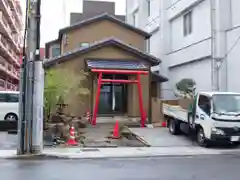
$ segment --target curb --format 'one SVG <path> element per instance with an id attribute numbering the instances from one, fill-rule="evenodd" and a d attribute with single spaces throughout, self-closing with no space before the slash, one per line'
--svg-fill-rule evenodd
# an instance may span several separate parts
<path id="1" fill-rule="evenodd" d="M 51 155 L 41 154 L 38 154 L 34 155 L 17 155 L 9 157 L 4 157 L 0 158 L 1 159 L 16 160 L 42 160 L 57 159 L 61 159 L 61 157 L 56 155 Z"/>
<path id="2" fill-rule="evenodd" d="M 129 127 L 125 126 L 126 130 L 127 128 L 129 132 L 133 134 L 136 138 L 138 140 L 142 143 L 147 147 L 151 147 L 151 145 L 147 143 L 149 142 L 146 141 L 141 137 L 137 134 L 134 133 Z"/>
<path id="3" fill-rule="evenodd" d="M 18 132 L 18 130 L 8 130 L 7 132 L 8 134 L 12 134 L 16 135 Z"/>
<path id="4" fill-rule="evenodd" d="M 150 154 L 134 155 L 117 156 L 97 156 L 93 157 L 93 156 L 86 157 L 82 157 L 74 155 L 50 155 L 45 154 L 44 156 L 45 156 L 47 160 L 47 157 L 55 159 L 63 159 L 74 160 L 72 159 L 79 160 L 95 160 L 100 159 L 98 160 L 105 159 L 127 159 L 132 158 L 136 159 L 147 158 L 170 158 L 187 157 L 194 157 L 207 156 L 211 156 L 228 155 L 237 155 L 234 153 L 235 154 L 228 153 L 224 154 L 220 153 L 207 153 L 203 154 L 180 154 L 176 155 L 172 154 L 167 154 L 149 155 Z"/>
<path id="5" fill-rule="evenodd" d="M 127 159 L 132 158 L 136 159 L 147 158 L 170 158 L 187 157 L 191 157 L 210 156 L 220 156 L 218 155 L 233 156 L 240 155 L 240 152 L 232 151 L 223 152 L 225 151 L 220 151 L 218 152 L 214 152 L 196 153 L 192 153 L 172 154 L 148 154 L 150 153 L 141 154 L 135 155 L 137 154 L 125 155 L 111 155 L 107 156 L 103 155 L 97 156 L 84 156 L 72 154 L 73 155 L 61 154 L 56 155 L 58 154 L 49 153 L 51 154 L 45 153 L 33 155 L 22 155 L 18 156 L 16 155 L 12 156 L 0 157 L 0 159 L 15 160 L 74 160 L 72 159 L 78 160 L 82 159 L 83 160 L 88 160 L 107 159 Z"/>
<path id="6" fill-rule="evenodd" d="M 81 157 L 67 156 L 61 155 L 54 159 L 61 159 L 65 160 L 64 159 L 72 160 L 76 159 L 74 160 L 93 160 L 110 159 L 127 159 L 132 158 L 136 159 L 147 158 L 166 157 L 170 157 L 168 158 L 173 157 L 171 158 L 178 157 L 186 157 L 201 156 L 200 154 L 198 155 L 155 155 L 157 156 L 153 155 L 149 155 L 133 156 L 113 156 L 97 157 Z M 48 155 L 45 157 L 53 158 L 52 155 Z M 211 155 L 213 154 L 208 154 Z M 206 155 L 205 153 L 204 155 Z"/>

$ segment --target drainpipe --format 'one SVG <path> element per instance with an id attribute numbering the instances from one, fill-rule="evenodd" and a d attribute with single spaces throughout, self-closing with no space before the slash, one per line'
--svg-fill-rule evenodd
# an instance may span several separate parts
<path id="1" fill-rule="evenodd" d="M 231 10 L 231 6 L 230 1 L 218 0 L 211 0 L 211 13 L 212 43 L 212 74 L 215 90 L 220 91 L 218 90 L 227 91 L 227 76 L 228 74 L 227 69 L 226 48 L 227 39 L 226 34 L 226 30 L 230 28 L 231 26 L 230 18 Z"/>
<path id="2" fill-rule="evenodd" d="M 210 0 L 210 6 L 211 12 L 210 10 L 211 27 L 211 78 L 212 84 L 211 82 L 212 87 L 212 91 L 218 91 L 219 89 L 219 73 L 216 64 L 216 0 Z"/>

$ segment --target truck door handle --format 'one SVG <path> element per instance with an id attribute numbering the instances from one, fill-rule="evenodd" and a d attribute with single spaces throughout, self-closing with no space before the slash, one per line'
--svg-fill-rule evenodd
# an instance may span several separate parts
<path id="1" fill-rule="evenodd" d="M 199 118 L 199 116 L 200 115 L 196 114 L 196 118 Z"/>

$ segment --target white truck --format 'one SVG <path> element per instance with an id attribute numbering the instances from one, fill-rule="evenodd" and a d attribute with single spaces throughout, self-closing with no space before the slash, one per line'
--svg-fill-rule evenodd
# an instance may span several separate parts
<path id="1" fill-rule="evenodd" d="M 228 142 L 232 144 L 238 144 L 240 141 L 240 93 L 226 92 L 201 92 L 196 94 L 192 102 L 189 107 L 185 109 L 178 105 L 171 105 L 164 102 L 162 106 L 163 113 L 167 121 L 168 126 L 170 133 L 176 135 L 182 132 L 187 129 L 189 134 L 194 134 L 196 138 L 199 145 L 204 147 L 208 146 L 212 142 Z"/>

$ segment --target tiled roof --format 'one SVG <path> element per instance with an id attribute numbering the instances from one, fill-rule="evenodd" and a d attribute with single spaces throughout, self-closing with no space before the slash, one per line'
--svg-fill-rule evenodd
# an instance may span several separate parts
<path id="1" fill-rule="evenodd" d="M 141 62 L 140 61 L 132 60 L 126 60 L 122 59 L 116 60 L 101 60 L 96 59 L 92 60 L 86 60 L 87 64 L 89 68 L 96 68 L 113 69 L 144 69 L 148 69 L 148 67 Z"/>
<path id="2" fill-rule="evenodd" d="M 92 50 L 95 50 L 105 46 L 112 45 L 120 48 L 127 52 L 131 53 L 139 57 L 144 60 L 148 61 L 151 65 L 156 65 L 160 63 L 161 61 L 160 59 L 153 56 L 134 47 L 124 43 L 124 42 L 121 41 L 114 38 L 108 38 L 101 41 L 96 42 L 92 44 L 91 43 L 89 47 L 81 47 L 71 52 L 64 53 L 63 55 L 48 59 L 44 61 L 44 66 L 46 67 L 51 66 L 55 64 L 60 63 L 64 61 L 66 61 L 81 54 L 88 52 Z"/>
<path id="3" fill-rule="evenodd" d="M 139 34 L 143 35 L 146 38 L 148 38 L 152 35 L 148 33 L 127 23 L 120 20 L 113 16 L 106 13 L 99 15 L 92 18 L 87 19 L 85 20 L 72 25 L 64 28 L 59 31 L 59 37 L 60 37 L 66 32 L 70 30 L 76 29 L 78 28 L 86 25 L 92 23 L 102 20 L 108 20 L 118 24 L 130 30 L 134 31 Z"/>

